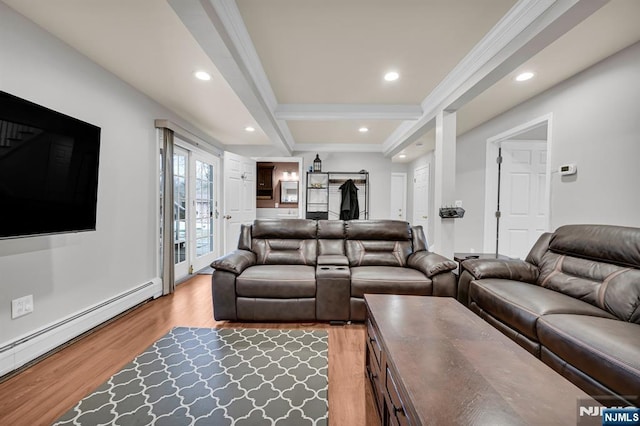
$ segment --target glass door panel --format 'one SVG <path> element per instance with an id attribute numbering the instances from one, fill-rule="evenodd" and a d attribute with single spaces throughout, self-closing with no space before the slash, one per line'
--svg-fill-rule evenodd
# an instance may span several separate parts
<path id="1" fill-rule="evenodd" d="M 188 273 L 188 243 L 187 243 L 189 227 L 187 222 L 188 214 L 187 216 L 188 202 L 187 196 L 188 188 L 188 152 L 175 148 L 174 155 L 174 171 L 173 175 L 174 183 L 174 209 L 173 213 L 174 221 L 174 243 L 175 265 L 175 274 L 176 278 L 184 276 Z"/>
<path id="2" fill-rule="evenodd" d="M 215 185 L 215 167 L 210 161 L 199 156 L 194 156 L 194 162 L 195 174 L 194 178 L 195 184 L 194 210 L 195 232 L 195 250 L 194 269 L 198 270 L 210 264 L 215 256 L 216 246 L 217 242 L 215 238 L 216 234 L 216 228 L 215 224 L 216 216 Z"/>

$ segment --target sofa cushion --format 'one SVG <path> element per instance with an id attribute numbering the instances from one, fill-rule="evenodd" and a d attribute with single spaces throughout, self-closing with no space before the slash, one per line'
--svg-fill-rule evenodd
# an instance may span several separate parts
<path id="1" fill-rule="evenodd" d="M 640 228 L 606 225 L 584 225 L 566 225 L 558 228 L 554 233 L 549 244 L 551 251 L 566 255 L 573 256 L 640 269 Z"/>
<path id="2" fill-rule="evenodd" d="M 408 222 L 393 220 L 352 220 L 344 222 L 345 230 L 345 238 L 348 240 L 382 240 L 411 241 L 412 237 L 410 224 Z"/>
<path id="3" fill-rule="evenodd" d="M 546 288 L 557 291 L 589 303 L 613 314 L 621 320 L 640 323 L 640 270 L 628 267 L 560 254 L 549 251 L 542 256 L 538 284 Z"/>
<path id="4" fill-rule="evenodd" d="M 640 391 L 640 325 L 629 323 L 614 319 L 577 315 L 557 314 L 543 316 L 538 322 L 538 335 L 541 343 L 548 349 L 560 358 L 598 381 L 620 395 L 638 395 Z"/>
<path id="5" fill-rule="evenodd" d="M 364 293 L 383 294 L 429 295 L 432 295 L 432 281 L 419 271 L 409 268 L 382 266 L 363 266 L 351 268 L 351 297 L 364 297 Z"/>
<path id="6" fill-rule="evenodd" d="M 316 240 L 306 239 L 308 240 L 290 239 L 262 239 L 254 238 L 252 242 L 252 250 L 256 255 L 256 263 L 270 265 L 315 265 L 317 256 L 317 244 Z"/>
<path id="7" fill-rule="evenodd" d="M 243 297 L 260 298 L 294 298 L 315 297 L 316 290 L 315 267 L 302 265 L 257 265 L 248 268 L 242 274 L 237 277 L 236 286 L 236 290 L 237 296 Z"/>
<path id="8" fill-rule="evenodd" d="M 267 238 L 280 239 L 316 239 L 317 235 L 317 223 L 315 220 L 303 219 L 288 219 L 284 220 L 278 219 L 260 219 L 254 221 L 252 228 L 252 237 L 263 239 Z"/>
<path id="9" fill-rule="evenodd" d="M 402 267 L 406 266 L 407 257 L 411 254 L 411 241 L 365 240 L 346 240 L 346 252 L 350 266 L 393 266 Z"/>
<path id="10" fill-rule="evenodd" d="M 483 279 L 470 282 L 469 295 L 470 301 L 499 320 L 517 330 L 534 341 L 538 341 L 536 330 L 536 323 L 540 315 L 558 313 L 568 313 L 598 316 L 608 318 L 616 318 L 610 314 L 596 307 L 561 293 L 540 287 L 536 285 L 522 282 L 503 279 Z"/>

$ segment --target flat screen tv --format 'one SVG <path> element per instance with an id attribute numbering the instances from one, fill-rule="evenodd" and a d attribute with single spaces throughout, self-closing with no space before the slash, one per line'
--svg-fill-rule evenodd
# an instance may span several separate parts
<path id="1" fill-rule="evenodd" d="M 0 239 L 39 235 L 96 230 L 98 172 L 100 141 L 100 128 L 4 92 L 0 91 Z"/>

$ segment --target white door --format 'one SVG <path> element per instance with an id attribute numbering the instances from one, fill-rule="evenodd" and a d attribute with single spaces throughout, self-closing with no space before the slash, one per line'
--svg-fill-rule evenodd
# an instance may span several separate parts
<path id="1" fill-rule="evenodd" d="M 217 192 L 217 180 L 219 165 L 219 160 L 210 154 L 198 153 L 187 150 L 186 145 L 174 147 L 174 229 L 175 279 L 179 280 L 209 265 L 219 254 L 219 230 L 216 207 L 218 203 Z"/>
<path id="2" fill-rule="evenodd" d="M 218 240 L 220 235 L 218 223 L 217 197 L 219 160 L 217 158 L 200 154 L 192 154 L 190 165 L 191 186 L 190 203 L 191 210 L 190 214 L 191 232 L 191 255 L 192 270 L 197 271 L 209 265 L 219 254 L 218 249 L 220 245 Z"/>
<path id="3" fill-rule="evenodd" d="M 407 177 L 406 173 L 391 173 L 390 214 L 390 218 L 396 220 L 406 220 L 406 197 Z"/>
<path id="4" fill-rule="evenodd" d="M 423 226 L 427 241 L 429 241 L 428 228 L 429 195 L 430 173 L 430 166 L 428 164 L 414 170 L 413 211 L 413 221 L 412 225 L 416 226 L 420 225 Z"/>
<path id="5" fill-rule="evenodd" d="M 540 235 L 545 232 L 546 224 L 546 203 L 545 188 L 547 163 L 546 142 L 505 141 L 501 144 L 503 161 L 501 170 L 500 201 L 500 207 L 501 215 L 500 219 L 498 244 L 500 253 L 512 257 L 524 259 Z"/>
<path id="6" fill-rule="evenodd" d="M 249 158 L 240 156 L 229 152 L 224 152 L 224 210 L 223 214 L 224 222 L 224 252 L 228 253 L 236 249 L 240 232 L 241 224 L 250 223 L 256 218 L 256 161 Z"/>

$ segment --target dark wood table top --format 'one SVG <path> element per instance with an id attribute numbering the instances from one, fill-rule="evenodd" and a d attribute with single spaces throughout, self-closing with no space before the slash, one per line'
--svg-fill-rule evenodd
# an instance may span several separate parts
<path id="1" fill-rule="evenodd" d="M 468 259 L 510 259 L 510 257 L 501 254 L 491 253 L 472 253 L 454 253 L 454 260 L 457 262 L 461 262 Z"/>
<path id="2" fill-rule="evenodd" d="M 540 425 L 576 424 L 578 416 L 578 399 L 592 401 L 594 406 L 600 405 L 581 390 L 452 298 L 435 297 L 366 294 L 365 300 L 370 310 L 372 323 L 379 331 L 380 342 L 398 376 L 399 384 L 410 398 L 417 417 L 424 424 Z"/>

